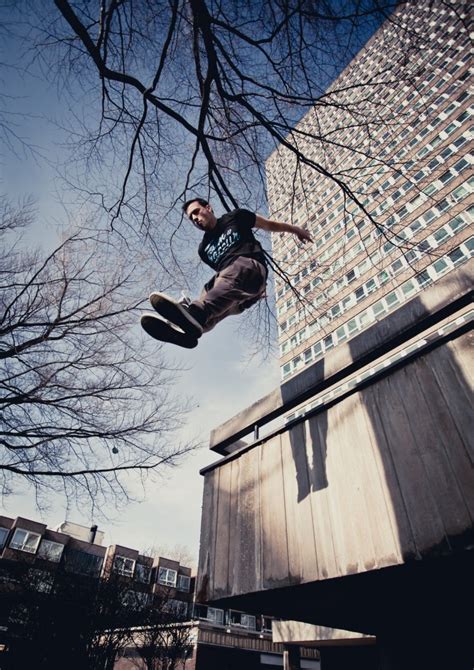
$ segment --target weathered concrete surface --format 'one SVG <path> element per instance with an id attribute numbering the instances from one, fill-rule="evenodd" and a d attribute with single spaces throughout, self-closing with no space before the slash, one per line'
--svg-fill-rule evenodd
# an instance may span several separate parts
<path id="1" fill-rule="evenodd" d="M 218 453 L 226 454 L 236 450 L 229 446 L 251 431 L 255 425 L 261 424 L 265 417 L 271 420 L 279 414 L 284 407 L 287 412 L 311 396 L 319 392 L 342 377 L 360 368 L 427 327 L 436 319 L 441 319 L 442 315 L 452 313 L 472 299 L 474 268 L 474 258 L 459 269 L 453 271 L 430 287 L 423 291 L 410 301 L 348 342 L 339 345 L 321 360 L 306 368 L 276 389 L 213 430 L 210 437 L 210 448 Z"/>
<path id="2" fill-rule="evenodd" d="M 350 631 L 309 624 L 297 621 L 274 620 L 272 624 L 272 634 L 273 642 L 278 643 L 288 643 L 297 644 L 301 646 L 314 646 L 319 647 L 324 646 L 335 645 L 340 646 L 346 644 L 350 645 L 361 644 L 375 644 L 376 637 L 353 631 Z"/>

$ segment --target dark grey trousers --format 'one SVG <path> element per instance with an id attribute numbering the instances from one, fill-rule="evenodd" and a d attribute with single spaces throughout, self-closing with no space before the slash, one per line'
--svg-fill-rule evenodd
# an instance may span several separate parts
<path id="1" fill-rule="evenodd" d="M 238 257 L 235 261 L 214 276 L 205 286 L 198 300 L 191 301 L 190 312 L 197 317 L 203 326 L 204 332 L 211 330 L 219 321 L 228 316 L 240 313 L 255 303 L 264 296 L 266 287 L 267 271 L 264 265 L 251 258 L 245 257 Z"/>

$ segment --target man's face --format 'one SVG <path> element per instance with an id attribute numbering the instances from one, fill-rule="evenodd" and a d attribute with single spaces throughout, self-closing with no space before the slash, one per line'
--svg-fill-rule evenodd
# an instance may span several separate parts
<path id="1" fill-rule="evenodd" d="M 202 205 L 197 201 L 193 201 L 187 206 L 186 214 L 196 226 L 203 230 L 208 231 L 213 229 L 217 220 L 210 205 Z"/>

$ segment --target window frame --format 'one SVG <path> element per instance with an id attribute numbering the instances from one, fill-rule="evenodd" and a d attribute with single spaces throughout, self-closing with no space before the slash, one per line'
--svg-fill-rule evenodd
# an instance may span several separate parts
<path id="1" fill-rule="evenodd" d="M 177 584 L 176 588 L 180 591 L 189 593 L 191 585 L 191 577 L 187 575 L 179 574 L 178 573 L 177 580 Z M 181 583 L 182 583 L 183 580 L 187 580 L 187 586 L 183 587 Z"/>
<path id="2" fill-rule="evenodd" d="M 136 560 L 129 557 L 123 556 L 119 554 L 114 555 L 113 568 L 114 572 L 123 576 L 129 577 L 133 577 L 135 569 Z M 125 564 L 131 562 L 132 566 L 131 569 L 126 569 Z M 121 567 L 118 563 L 122 562 Z"/>
<path id="3" fill-rule="evenodd" d="M 64 549 L 64 544 L 50 540 L 46 538 L 42 538 L 37 551 L 37 556 L 42 559 L 57 563 L 60 562 Z M 53 545 L 53 555 L 46 552 L 43 556 L 42 549 L 46 544 Z M 59 556 L 54 555 L 54 549 L 59 547 L 61 548 Z"/>
<path id="4" fill-rule="evenodd" d="M 150 583 L 151 579 L 152 568 L 142 563 L 136 562 L 135 567 L 135 571 L 134 576 L 135 580 L 141 583 L 148 584 Z M 147 578 L 142 578 L 144 577 L 139 574 L 144 571 L 146 576 L 147 574 Z"/>
<path id="5" fill-rule="evenodd" d="M 159 566 L 158 571 L 158 583 L 164 586 L 167 586 L 175 588 L 176 587 L 178 571 L 176 570 L 162 566 Z M 162 579 L 162 573 L 166 571 L 166 576 L 170 573 L 174 573 L 174 582 L 167 578 Z"/>
<path id="6" fill-rule="evenodd" d="M 22 551 L 28 553 L 35 554 L 38 548 L 39 544 L 41 540 L 41 534 L 36 533 L 32 531 L 27 530 L 20 527 L 16 527 L 13 536 L 10 541 L 9 547 L 15 550 Z M 20 543 L 14 544 L 17 533 L 25 533 L 26 536 L 20 547 Z M 26 543 L 27 543 L 30 536 L 36 537 L 36 543 L 34 547 L 29 548 L 25 548 Z"/>
<path id="7" fill-rule="evenodd" d="M 0 527 L 0 549 L 2 549 L 5 547 L 8 537 L 9 533 L 11 529 L 4 527 Z M 1 535 L 1 534 L 3 530 L 5 533 L 5 534 L 2 540 Z"/>

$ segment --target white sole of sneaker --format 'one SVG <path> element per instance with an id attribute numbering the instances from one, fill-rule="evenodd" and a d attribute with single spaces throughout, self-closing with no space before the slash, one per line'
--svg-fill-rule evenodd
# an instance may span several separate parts
<path id="1" fill-rule="evenodd" d="M 173 344 L 181 347 L 190 349 L 194 348 L 198 345 L 198 341 L 197 337 L 181 331 L 159 318 L 156 314 L 150 313 L 144 313 L 140 319 L 141 326 L 148 335 L 159 341 Z"/>
<path id="2" fill-rule="evenodd" d="M 179 303 L 165 294 L 158 292 L 152 292 L 149 297 L 150 303 L 157 313 L 164 317 L 167 321 L 180 327 L 183 331 L 198 337 L 203 333 L 203 329 L 200 323 Z"/>

